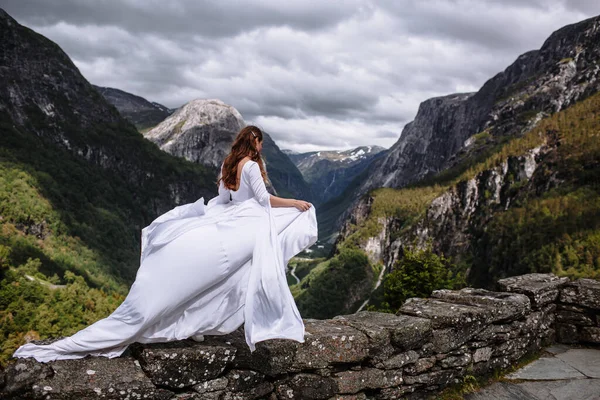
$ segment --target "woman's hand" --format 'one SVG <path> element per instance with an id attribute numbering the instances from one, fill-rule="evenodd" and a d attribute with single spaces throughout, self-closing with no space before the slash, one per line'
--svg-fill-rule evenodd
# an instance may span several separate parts
<path id="1" fill-rule="evenodd" d="M 297 209 L 301 211 L 305 211 L 309 209 L 312 205 L 311 203 L 301 200 L 293 200 L 293 206 L 297 208 Z"/>

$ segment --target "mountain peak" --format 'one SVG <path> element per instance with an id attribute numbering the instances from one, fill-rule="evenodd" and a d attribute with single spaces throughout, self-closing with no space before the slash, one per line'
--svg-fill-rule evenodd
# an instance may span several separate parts
<path id="1" fill-rule="evenodd" d="M 182 106 L 158 125 L 144 134 L 146 138 L 154 142 L 165 151 L 192 161 L 212 166 L 218 167 L 225 157 L 236 134 L 246 125 L 240 113 L 233 107 L 217 99 L 194 99 Z"/>
<path id="2" fill-rule="evenodd" d="M 140 130 L 147 129 L 155 126 L 169 116 L 174 111 L 156 102 L 151 102 L 140 96 L 116 88 L 104 87 L 93 85 L 96 90 L 110 103 L 116 107 L 120 114 L 136 126 Z"/>

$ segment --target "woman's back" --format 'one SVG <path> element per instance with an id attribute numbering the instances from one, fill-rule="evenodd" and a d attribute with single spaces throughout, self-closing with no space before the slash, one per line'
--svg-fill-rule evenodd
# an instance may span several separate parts
<path id="1" fill-rule="evenodd" d="M 253 197 L 254 197 L 254 193 L 251 186 L 249 184 L 250 181 L 247 176 L 252 168 L 251 163 L 257 164 L 253 160 L 241 161 L 241 171 L 239 181 L 238 190 L 231 190 L 231 195 L 232 201 L 237 202 L 241 202 Z"/>
<path id="2" fill-rule="evenodd" d="M 231 190 L 225 187 L 223 180 L 220 181 L 218 198 L 220 203 L 226 203 L 230 200 L 235 203 L 239 203 L 254 197 L 263 207 L 268 207 L 270 195 L 266 188 L 258 163 L 252 160 L 241 161 L 238 167 L 239 181 L 238 190 Z"/>

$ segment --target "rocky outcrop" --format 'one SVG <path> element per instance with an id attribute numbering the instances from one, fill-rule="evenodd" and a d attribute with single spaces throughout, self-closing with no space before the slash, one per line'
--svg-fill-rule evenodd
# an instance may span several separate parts
<path id="1" fill-rule="evenodd" d="M 148 148 L 141 137 L 81 74 L 74 64 L 58 45 L 18 23 L 0 8 L 0 83 L 0 123 L 4 124 L 2 146 L 21 149 L 26 148 L 28 152 L 42 151 L 48 146 L 64 149 L 72 156 L 117 175 L 133 187 L 147 184 L 150 180 L 156 183 L 174 171 L 160 171 L 166 164 L 159 152 Z M 204 195 L 213 197 L 215 189 L 190 183 L 190 175 L 184 179 L 167 176 L 162 186 L 169 198 L 166 202 L 161 199 L 157 204 L 157 211 L 164 211 L 175 203 L 194 200 Z M 196 172 L 196 182 L 205 180 L 209 173 L 199 168 Z"/>
<path id="2" fill-rule="evenodd" d="M 555 326 L 559 332 L 573 326 L 581 336 L 567 338 L 588 343 L 598 343 L 593 326 L 600 311 L 600 282 L 588 280 L 569 282 L 549 274 L 530 274 L 501 281 L 502 292 L 473 289 L 435 291 L 430 299 L 409 299 L 396 315 L 365 311 L 324 320 L 305 320 L 306 332 L 304 343 L 278 339 L 259 342 L 255 353 L 250 353 L 241 329 L 225 336 L 207 336 L 203 342 L 187 340 L 156 344 L 133 344 L 129 352 L 116 359 L 89 357 L 78 360 L 63 360 L 40 364 L 31 359 L 19 359 L 9 365 L 0 377 L 0 398 L 63 399 L 98 398 L 219 399 L 396 399 L 405 396 L 420 398 L 436 393 L 448 385 L 461 382 L 466 375 L 481 376 L 513 365 L 526 354 L 534 353 L 555 340 Z M 585 315 L 573 309 L 586 309 Z"/>
<path id="3" fill-rule="evenodd" d="M 478 92 L 448 95 L 427 100 L 421 104 L 414 120 L 405 126 L 399 139 L 385 154 L 381 159 L 374 161 L 368 174 L 363 176 L 351 193 L 345 193 L 335 201 L 341 202 L 351 198 L 343 209 L 333 209 L 327 219 L 334 220 L 335 230 L 343 225 L 346 219 L 361 198 L 372 189 L 380 187 L 400 188 L 430 178 L 443 171 L 459 168 L 486 157 L 497 146 L 512 137 L 519 137 L 532 128 L 541 118 L 562 110 L 600 90 L 600 48 L 596 45 L 600 39 L 600 17 L 595 17 L 562 28 L 551 35 L 540 49 L 524 53 L 513 64 L 486 82 Z"/>
<path id="4" fill-rule="evenodd" d="M 528 185 L 539 164 L 539 156 L 542 148 L 538 147 L 519 157 L 511 157 L 497 167 L 483 172 L 470 179 L 453 186 L 431 201 L 422 218 L 414 222 L 412 226 L 407 226 L 404 218 L 395 216 L 379 217 L 377 221 L 379 228 L 375 236 L 367 237 L 360 245 L 373 263 L 381 262 L 387 270 L 391 271 L 396 260 L 400 257 L 405 246 L 424 247 L 430 240 L 436 252 L 451 256 L 458 260 L 470 249 L 473 235 L 476 231 L 473 227 L 483 227 L 493 216 L 495 211 L 507 209 L 520 193 L 511 189 L 518 185 L 522 191 L 530 190 Z M 341 229 L 336 245 L 341 243 L 369 218 L 374 198 L 369 195 L 364 195 L 349 215 Z"/>
<path id="5" fill-rule="evenodd" d="M 501 137 L 519 135 L 528 128 L 530 120 L 540 112 L 548 114 L 560 111 L 598 91 L 600 87 L 600 48 L 596 45 L 600 40 L 600 16 L 566 26 L 555 32 L 546 40 L 541 49 L 523 54 L 509 67 L 485 83 L 477 93 L 457 94 L 430 99 L 421 104 L 414 121 L 406 125 L 398 141 L 377 164 L 362 188 L 361 192 L 378 187 L 402 187 L 455 165 L 462 160 L 473 155 L 469 152 L 467 139 L 478 132 L 488 131 L 491 142 L 497 142 Z"/>
<path id="6" fill-rule="evenodd" d="M 171 116 L 155 127 L 143 134 L 147 139 L 155 143 L 165 152 L 198 163 L 215 167 L 219 167 L 231 148 L 231 144 L 239 131 L 246 125 L 241 115 L 235 108 L 215 99 L 204 100 L 198 99 L 189 102 L 180 108 Z"/>
<path id="7" fill-rule="evenodd" d="M 143 134 L 147 139 L 155 143 L 164 151 L 175 156 L 181 157 L 193 162 L 212 167 L 219 167 L 231 149 L 231 145 L 238 132 L 246 125 L 240 113 L 233 107 L 217 99 L 195 99 L 186 104 L 157 126 Z M 263 153 L 267 170 L 276 193 L 285 196 L 289 196 L 308 200 L 312 199 L 311 191 L 298 170 L 285 154 L 278 147 L 267 133 L 263 132 L 264 136 Z"/>
<path id="8" fill-rule="evenodd" d="M 583 342 L 587 343 L 600 344 L 600 282 L 596 280 L 586 279 L 582 279 L 566 284 L 561 289 L 558 299 L 556 315 L 556 329 L 558 342 L 566 343 L 576 343 Z"/>
<path id="9" fill-rule="evenodd" d="M 26 218 L 15 217 L 10 208 L 20 207 L 22 203 L 11 201 L 2 211 L 2 224 L 13 224 L 36 243 L 23 253 L 23 257 L 40 258 L 45 272 L 62 276 L 65 271 L 82 271 L 88 269 L 63 258 L 61 262 L 41 250 L 46 246 L 41 240 L 50 240 L 54 243 L 80 243 L 88 248 L 98 267 L 89 268 L 88 283 L 98 284 L 99 269 L 109 279 L 115 278 L 123 283 L 132 282 L 139 264 L 139 231 L 159 215 L 180 204 L 193 202 L 204 196 L 206 201 L 216 195 L 215 171 L 168 155 L 149 142 L 103 98 L 85 78 L 58 45 L 20 24 L 0 9 L 0 148 L 4 171 L 12 170 L 29 177 L 27 183 L 33 192 L 22 192 L 17 188 L 15 193 L 38 193 L 41 197 L 26 201 L 34 207 L 38 201 L 46 201 L 51 205 L 36 213 L 26 212 Z M 68 251 L 77 252 L 79 248 L 70 246 Z M 13 244 L 10 232 L 5 239 Z"/>
<path id="10" fill-rule="evenodd" d="M 386 153 L 384 157 L 372 166 L 372 170 L 366 182 L 362 186 L 359 192 L 365 192 L 376 187 L 403 187 L 408 183 L 417 181 L 430 174 L 439 171 L 449 158 L 461 148 L 465 140 L 477 131 L 485 112 L 482 108 L 486 104 L 479 101 L 468 101 L 474 97 L 474 93 L 465 93 L 433 98 L 421 103 L 414 121 L 410 122 L 405 126 L 399 140 Z"/>
<path id="11" fill-rule="evenodd" d="M 94 85 L 93 86 L 109 103 L 116 107 L 120 114 L 126 119 L 132 123 L 140 130 L 153 127 L 162 121 L 171 114 L 174 110 L 168 108 L 158 103 L 151 102 L 141 97 L 124 91 L 119 89 L 106 87 L 101 87 Z"/>

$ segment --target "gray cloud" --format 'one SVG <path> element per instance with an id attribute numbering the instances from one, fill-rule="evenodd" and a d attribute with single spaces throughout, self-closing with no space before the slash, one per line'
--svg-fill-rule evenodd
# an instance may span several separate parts
<path id="1" fill-rule="evenodd" d="M 344 0 L 342 4 L 331 2 L 281 2 L 277 0 L 208 0 L 196 1 L 172 0 L 167 2 L 154 0 L 130 0 L 117 2 L 109 0 L 4 0 L 4 6 L 14 17 L 25 18 L 36 26 L 53 25 L 62 21 L 77 25 L 87 24 L 126 27 L 128 31 L 136 33 L 156 33 L 179 36 L 190 35 L 201 35 L 207 37 L 227 37 L 260 27 L 285 25 L 298 29 L 307 31 L 322 29 L 335 24 L 353 14 L 361 1 Z"/>
<path id="2" fill-rule="evenodd" d="M 508 66 L 523 52 L 538 48 L 551 33 L 563 26 L 600 13 L 600 3 L 583 0 L 449 0 L 430 1 L 390 0 L 383 1 L 349 0 L 315 2 L 307 0 L 192 1 L 125 0 L 118 2 L 103 0 L 3 0 L 3 7 L 21 23 L 57 42 L 69 55 L 87 79 L 94 84 L 119 88 L 172 107 L 177 107 L 195 98 L 217 98 L 237 108 L 248 122 L 261 124 L 282 147 L 300 151 L 339 149 L 372 144 L 389 147 L 397 140 L 404 124 L 413 119 L 420 103 L 428 98 L 458 92 L 476 91 L 488 79 Z"/>

